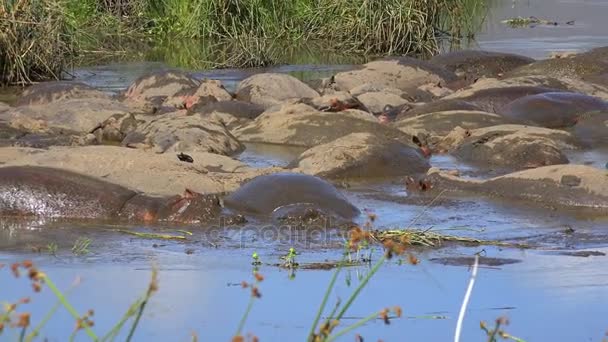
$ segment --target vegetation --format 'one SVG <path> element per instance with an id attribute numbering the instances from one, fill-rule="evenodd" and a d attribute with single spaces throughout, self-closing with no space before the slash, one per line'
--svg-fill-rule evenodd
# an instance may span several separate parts
<path id="1" fill-rule="evenodd" d="M 98 335 L 94 330 L 94 310 L 89 310 L 81 316 L 67 298 L 67 292 L 61 292 L 48 275 L 41 271 L 29 260 L 6 267 L 16 278 L 27 276 L 35 293 L 47 288 L 54 294 L 58 301 L 35 326 L 32 321 L 30 313 L 21 310 L 22 306 L 31 302 L 30 296 L 13 303 L 6 303 L 0 315 L 0 336 L 10 329 L 15 329 L 18 333 L 18 341 L 32 341 L 41 336 L 41 330 L 62 306 L 73 318 L 76 323 L 70 337 L 71 341 L 80 333 L 84 333 L 91 341 L 114 341 L 130 320 L 130 327 L 127 331 L 126 341 L 131 341 L 135 334 L 145 308 L 152 295 L 158 291 L 158 278 L 157 269 L 153 268 L 152 276 L 146 292 L 132 304 L 113 327 L 104 335 Z M 371 321 L 379 318 L 386 324 L 402 316 L 402 310 L 400 306 L 387 307 L 374 312 L 351 324 L 343 325 L 341 321 L 352 305 L 380 268 L 389 260 L 403 257 L 410 265 L 417 265 L 420 261 L 407 250 L 412 244 L 407 235 L 402 235 L 397 242 L 390 237 L 382 242 L 384 253 L 371 267 L 368 273 L 360 279 L 359 283 L 343 304 L 339 299 L 330 311 L 326 312 L 328 302 L 339 275 L 344 266 L 348 266 L 351 252 L 359 253 L 361 249 L 369 248 L 370 243 L 378 240 L 370 228 L 375 216 L 370 216 L 370 221 L 364 228 L 356 227 L 350 231 L 343 256 L 336 269 L 325 291 L 320 305 L 311 325 L 307 341 L 312 342 L 324 342 L 335 341 Z M 257 268 L 261 263 L 258 253 L 254 252 L 252 256 L 254 269 L 252 282 L 242 281 L 241 286 L 250 291 L 249 301 L 236 329 L 233 341 L 245 341 L 243 331 L 254 303 L 262 298 L 260 286 L 264 279 Z M 479 323 L 489 342 L 496 342 L 498 337 L 519 342 L 526 342 L 507 333 L 501 327 L 508 324 L 508 319 L 503 317 L 496 320 L 496 325 L 492 330 L 483 322 Z M 459 316 L 455 341 L 459 341 L 459 334 L 477 270 L 478 260 L 476 256 L 470 283 Z M 297 253 L 294 248 L 290 248 L 281 267 L 297 267 L 295 260 Z M 79 239 L 75 245 L 81 247 L 90 245 L 89 239 Z M 193 335 L 192 341 L 198 341 L 197 336 Z M 251 340 L 258 341 L 257 337 L 253 336 Z M 358 340 L 363 340 L 361 336 L 357 335 Z M 5 268 L 0 263 L 0 269 Z"/>
<path id="2" fill-rule="evenodd" d="M 15 277 L 19 278 L 23 275 L 28 277 L 35 293 L 41 292 L 43 288 L 47 288 L 54 294 L 58 301 L 37 325 L 32 324 L 30 312 L 19 312 L 20 306 L 31 303 L 31 297 L 23 298 L 14 303 L 6 303 L 0 314 L 0 336 L 8 329 L 12 328 L 19 330 L 18 341 L 23 342 L 30 342 L 40 336 L 40 332 L 60 307 L 65 308 L 75 321 L 76 325 L 70 337 L 70 341 L 74 340 L 75 336 L 82 331 L 93 341 L 113 341 L 130 319 L 131 325 L 128 331 L 126 341 L 131 341 L 137 328 L 143 312 L 149 299 L 158 289 L 157 269 L 153 269 L 152 276 L 147 291 L 129 307 L 127 311 L 106 335 L 99 335 L 94 332 L 93 310 L 88 310 L 84 315 L 80 315 L 74 307 L 68 300 L 65 293 L 59 290 L 50 277 L 40 270 L 30 261 L 24 261 L 20 263 L 15 263 L 10 266 L 10 270 Z"/>
<path id="3" fill-rule="evenodd" d="M 0 4 L 0 83 L 8 83 L 27 84 L 33 81 L 59 77 L 62 70 L 66 67 L 74 53 L 74 39 L 72 35 L 73 28 L 70 24 L 69 19 L 66 15 L 66 3 L 60 0 L 43 0 L 39 1 L 27 0 L 2 0 Z"/>
<path id="4" fill-rule="evenodd" d="M 92 55 L 97 62 L 104 56 L 134 56 L 128 52 L 153 49 L 172 41 L 171 48 L 155 50 L 156 56 L 169 57 L 188 66 L 195 60 L 207 62 L 204 67 L 250 67 L 270 65 L 284 62 L 288 47 L 314 44 L 321 50 L 335 51 L 341 55 L 432 54 L 438 51 L 437 35 L 441 34 L 456 39 L 472 35 L 484 14 L 485 0 L 296 0 L 292 1 L 274 0 L 4 0 L 0 9 L 0 84 L 24 84 L 47 79 L 61 77 L 61 71 L 74 62 L 76 57 Z M 178 52 L 180 57 L 170 56 Z"/>

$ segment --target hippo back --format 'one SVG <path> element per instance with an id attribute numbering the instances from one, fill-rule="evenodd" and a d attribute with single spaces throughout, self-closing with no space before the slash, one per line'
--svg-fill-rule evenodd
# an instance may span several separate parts
<path id="1" fill-rule="evenodd" d="M 0 167 L 0 215 L 8 215 L 27 216 L 31 215 L 48 217 L 109 218 L 116 217 L 125 203 L 137 193 L 132 190 L 88 176 L 64 170 L 52 168 L 31 166 Z"/>
<path id="2" fill-rule="evenodd" d="M 317 177 L 295 173 L 278 173 L 270 175 L 258 176 L 242 186 L 235 192 L 224 199 L 225 205 L 229 208 L 259 215 L 271 215 L 274 211 L 286 206 L 291 206 L 299 204 L 308 206 L 312 205 L 324 212 L 337 215 L 345 219 L 351 219 L 359 215 L 359 210 L 355 207 L 331 184 Z"/>

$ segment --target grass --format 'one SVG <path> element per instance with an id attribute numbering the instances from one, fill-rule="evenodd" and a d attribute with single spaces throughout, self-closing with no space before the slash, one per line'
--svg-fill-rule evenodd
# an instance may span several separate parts
<path id="1" fill-rule="evenodd" d="M 74 53 L 75 42 L 72 36 L 73 29 L 66 14 L 66 3 L 61 0 L 5 0 L 0 3 L 0 84 L 28 84 L 32 82 L 59 78 L 62 72 L 68 65 Z"/>
<path id="2" fill-rule="evenodd" d="M 98 63 L 106 57 L 117 58 L 146 58 L 142 51 L 149 51 L 174 65 L 193 68 L 256 67 L 285 63 L 292 53 L 292 47 L 316 46 L 321 51 L 332 51 L 341 56 L 394 55 L 430 55 L 439 52 L 438 35 L 446 35 L 452 39 L 472 36 L 485 12 L 485 0 L 297 0 L 291 1 L 277 0 L 4 0 L 0 8 L 0 84 L 24 84 L 62 77 L 62 71 L 86 55 Z M 199 44 L 191 43 L 194 38 Z"/>

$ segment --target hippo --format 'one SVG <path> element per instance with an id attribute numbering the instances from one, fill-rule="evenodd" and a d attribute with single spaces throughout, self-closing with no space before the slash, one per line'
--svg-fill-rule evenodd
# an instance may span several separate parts
<path id="1" fill-rule="evenodd" d="M 558 92 L 563 91 L 560 89 L 538 86 L 513 86 L 509 87 L 484 89 L 480 90 L 468 96 L 460 98 L 459 99 L 473 104 L 479 108 L 480 110 L 492 113 L 499 113 L 503 108 L 505 106 L 511 102 L 522 97 L 549 92 Z M 445 101 L 450 100 L 446 98 Z M 455 95 L 459 93 L 454 93 Z"/>
<path id="2" fill-rule="evenodd" d="M 566 78 L 576 78 L 586 80 L 591 80 L 596 76 L 608 73 L 608 47 L 599 47 L 586 52 L 562 58 L 553 58 L 540 60 L 530 64 L 522 66 L 513 70 L 508 73 L 508 77 L 527 75 L 545 75 L 559 79 Z"/>
<path id="3" fill-rule="evenodd" d="M 417 181 L 411 178 L 407 180 L 406 185 L 409 190 L 422 190 L 430 193 L 449 192 L 464 192 L 482 194 L 488 196 L 512 200 L 522 201 L 553 209 L 559 208 L 603 216 L 608 215 L 608 171 L 584 165 L 569 165 L 553 165 L 515 172 L 485 180 L 465 179 L 435 168 L 430 169 L 425 177 Z"/>
<path id="4" fill-rule="evenodd" d="M 217 112 L 229 114 L 237 118 L 250 119 L 252 120 L 258 117 L 264 111 L 264 107 L 247 102 L 236 100 L 221 100 L 223 101 L 212 102 L 204 104 L 198 103 L 188 109 L 190 113 L 198 113 L 203 116 L 212 114 L 213 112 Z"/>
<path id="5" fill-rule="evenodd" d="M 93 177 L 61 169 L 35 166 L 8 166 L 0 168 L 0 215 L 5 216 L 81 219 L 124 219 L 129 221 L 150 223 L 154 222 L 193 223 L 205 222 L 218 217 L 222 210 L 217 196 L 200 194 L 186 189 L 183 195 L 163 197 L 152 197 L 121 186 Z"/>
<path id="6" fill-rule="evenodd" d="M 470 50 L 460 50 L 434 56 L 428 62 L 443 67 L 455 73 L 461 77 L 466 77 L 469 79 L 475 79 L 481 77 L 494 77 L 501 76 L 505 73 L 514 69 L 534 62 L 534 59 L 524 56 L 508 53 L 490 51 Z"/>
<path id="7" fill-rule="evenodd" d="M 33 85 L 25 89 L 16 104 L 17 106 L 34 105 L 45 105 L 55 101 L 75 99 L 88 99 L 93 98 L 110 99 L 109 95 L 95 88 L 80 82 L 62 81 L 54 81 L 52 82 L 44 82 Z"/>
<path id="8" fill-rule="evenodd" d="M 579 116 L 585 113 L 593 111 L 608 110 L 608 102 L 595 97 L 578 93 L 566 92 L 549 92 L 539 94 L 526 96 L 518 99 L 506 105 L 499 113 L 503 116 L 518 122 L 531 124 L 549 128 L 564 128 L 574 126 L 577 121 Z"/>
<path id="9" fill-rule="evenodd" d="M 438 112 L 451 111 L 459 110 L 460 111 L 481 111 L 481 108 L 473 103 L 458 99 L 446 99 L 415 106 L 396 107 L 397 112 L 388 112 L 390 113 L 389 117 L 394 117 L 394 120 L 397 121 L 421 115 Z"/>
<path id="10" fill-rule="evenodd" d="M 593 111 L 582 115 L 578 117 L 576 125 L 571 129 L 573 134 L 583 146 L 589 148 L 604 147 L 608 147 L 608 111 L 603 111 L 597 112 Z"/>
<path id="11" fill-rule="evenodd" d="M 360 211 L 345 198 L 334 186 L 322 179 L 314 176 L 297 173 L 282 172 L 273 174 L 258 176 L 243 185 L 233 193 L 224 198 L 224 204 L 226 208 L 236 210 L 240 212 L 263 216 L 271 216 L 275 213 L 289 207 L 300 206 L 308 208 L 312 207 L 331 215 L 335 215 L 338 219 L 351 220 L 359 215 Z"/>
<path id="12" fill-rule="evenodd" d="M 238 100 L 255 104 L 267 109 L 286 100 L 297 98 L 314 98 L 319 96 L 319 93 L 301 81 L 291 75 L 276 73 L 259 73 L 251 76 L 241 81 L 237 87 L 235 97 Z"/>

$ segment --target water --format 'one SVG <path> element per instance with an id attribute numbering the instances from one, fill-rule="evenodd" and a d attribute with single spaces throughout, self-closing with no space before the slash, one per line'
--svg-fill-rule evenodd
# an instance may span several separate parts
<path id="1" fill-rule="evenodd" d="M 608 45 L 608 37 L 605 33 L 608 29 L 608 24 L 605 19 L 608 12 L 608 2 L 601 0 L 491 0 L 490 4 L 490 10 L 481 30 L 476 37 L 477 42 L 473 45 L 483 49 L 522 54 L 535 58 L 546 58 L 553 52 L 585 51 L 595 47 Z M 574 25 L 544 26 L 538 26 L 530 28 L 511 28 L 500 21 L 517 17 L 526 17 L 535 16 L 540 19 L 564 23 L 574 20 Z"/>
<path id="2" fill-rule="evenodd" d="M 478 322 L 484 320 L 491 324 L 498 316 L 507 315 L 511 322 L 507 331 L 528 341 L 601 341 L 608 326 L 604 319 L 608 302 L 608 275 L 604 256 L 578 257 L 562 255 L 558 251 L 587 250 L 608 253 L 606 221 L 535 208 L 515 203 L 490 201 L 479 197 L 459 198 L 445 196 L 433 202 L 430 198 L 410 196 L 399 181 L 352 183 L 343 191 L 354 204 L 377 214 L 376 228 L 413 227 L 484 239 L 505 239 L 539 245 L 538 249 L 524 250 L 486 246 L 472 247 L 449 245 L 436 249 L 414 249 L 421 265 L 398 264 L 394 259 L 380 270 L 361 294 L 342 323 L 347 324 L 385 307 L 402 306 L 405 318 L 395 319 L 387 326 L 380 320 L 373 321 L 356 330 L 368 340 L 382 339 L 386 341 L 416 340 L 443 341 L 452 339 L 458 313 L 470 275 L 468 266 L 447 266 L 432 262 L 433 258 L 467 256 L 481 251 L 486 256 L 521 260 L 515 264 L 480 268 L 464 326 L 463 341 L 485 341 Z M 259 270 L 266 278 L 260 286 L 262 298 L 256 301 L 244 330 L 267 340 L 304 340 L 333 272 L 321 270 L 297 270 L 294 277 L 286 270 L 273 265 L 294 245 L 298 251 L 297 260 L 300 264 L 339 260 L 342 241 L 337 231 L 327 231 L 324 240 L 308 240 L 297 234 L 279 236 L 259 222 L 242 229 L 209 230 L 198 227 L 185 227 L 193 233 L 185 242 L 142 239 L 111 231 L 112 226 L 36 222 L 31 224 L 3 225 L 0 231 L 0 263 L 8 264 L 30 258 L 53 279 L 61 289 L 68 289 L 78 276 L 81 282 L 69 293 L 69 299 L 80 313 L 95 308 L 95 332 L 107 332 L 134 300 L 147 289 L 152 263 L 159 266 L 160 289 L 147 306 L 135 341 L 189 340 L 192 331 L 203 341 L 230 340 L 248 301 L 248 291 L 238 286 L 242 280 L 252 280 L 251 254 L 256 250 L 265 264 Z M 590 1 L 490 1 L 491 9 L 473 47 L 519 53 L 541 59 L 555 51 L 579 51 L 608 44 L 607 1 Z M 143 73 L 177 67 L 158 62 L 104 64 L 74 70 L 75 79 L 114 93 L 123 89 Z M 232 91 L 241 79 L 258 72 L 286 72 L 305 80 L 323 77 L 352 66 L 322 62 L 313 64 L 286 65 L 262 69 L 189 70 L 197 77 L 219 79 Z M 23 308 L 33 313 L 32 320 L 36 324 L 56 301 L 48 290 L 33 296 L 28 281 L 15 280 L 6 266 L 0 270 L 1 300 L 15 301 L 24 296 L 32 296 L 32 301 Z M 285 166 L 300 153 L 300 149 L 250 143 L 238 159 L 254 167 Z M 339 297 L 344 301 L 370 269 L 366 265 L 343 270 L 328 303 L 330 308 Z M 74 321 L 62 308 L 42 331 L 51 341 L 64 341 L 70 336 Z M 562 22 L 575 20 L 575 26 L 511 28 L 499 22 L 512 17 L 531 16 Z M 571 152 L 568 156 L 572 162 L 602 167 L 608 159 L 608 151 L 598 150 L 587 152 Z M 439 156 L 431 159 L 432 166 L 458 168 L 465 176 L 478 177 L 474 169 L 451 157 Z M 84 237 L 92 239 L 88 254 L 77 256 L 70 251 L 75 240 Z M 134 229 L 176 234 L 174 227 L 128 227 Z M 53 257 L 48 250 L 49 243 L 57 244 L 57 253 Z M 13 340 L 14 335 L 4 333 L 0 340 Z M 88 340 L 81 331 L 76 340 Z M 117 340 L 125 340 L 125 331 Z M 352 333 L 343 340 L 354 339 Z M 381 256 L 377 250 L 372 258 Z"/>

